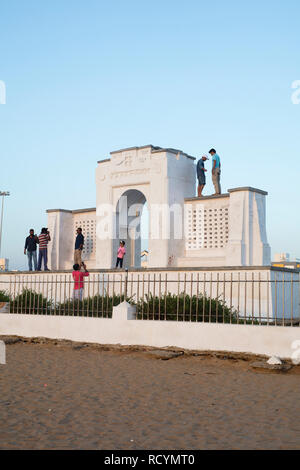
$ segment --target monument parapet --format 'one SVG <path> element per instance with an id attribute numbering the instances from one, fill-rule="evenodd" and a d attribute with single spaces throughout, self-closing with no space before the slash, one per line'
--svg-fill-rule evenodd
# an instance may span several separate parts
<path id="1" fill-rule="evenodd" d="M 89 269 L 96 269 L 96 208 L 89 208 L 87 209 L 74 210 L 54 209 L 47 210 L 48 216 L 48 226 L 51 236 L 51 241 L 48 246 L 48 264 L 51 270 L 62 270 L 71 269 L 74 263 L 74 251 L 76 228 L 81 227 L 85 236 L 85 244 L 83 252 L 83 258 L 88 263 Z"/>
<path id="2" fill-rule="evenodd" d="M 216 196 L 210 196 L 199 198 L 185 198 L 185 221 L 186 233 L 184 257 L 178 258 L 178 267 L 256 266 L 265 266 L 270 265 L 270 247 L 267 242 L 266 227 L 266 192 L 252 187 L 242 187 L 228 190 L 228 193 Z"/>

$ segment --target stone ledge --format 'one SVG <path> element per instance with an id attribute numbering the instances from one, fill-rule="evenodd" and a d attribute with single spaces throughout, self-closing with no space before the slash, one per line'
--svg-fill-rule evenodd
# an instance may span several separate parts
<path id="1" fill-rule="evenodd" d="M 69 210 L 63 209 L 50 209 L 46 210 L 47 213 L 58 212 L 73 213 L 71 214 L 77 213 L 94 212 L 96 212 L 96 208 L 86 208 L 84 209 Z"/>
<path id="2" fill-rule="evenodd" d="M 153 153 L 164 153 L 162 152 L 177 154 L 179 153 L 188 158 L 194 160 L 196 160 L 196 158 L 187 154 L 184 152 L 178 149 L 168 148 L 156 146 L 154 146 L 151 144 L 147 145 L 138 147 L 136 146 L 118 150 L 110 152 L 110 155 L 112 155 L 124 152 L 134 151 L 150 148 L 152 154 Z M 101 160 L 97 162 L 100 163 L 107 161 L 110 161 L 110 159 L 105 159 L 107 160 Z"/>
<path id="3" fill-rule="evenodd" d="M 255 362 L 250 364 L 250 367 L 255 370 L 259 371 L 268 372 L 287 372 L 292 369 L 292 365 L 288 364 L 270 364 L 263 362 Z"/>
<path id="4" fill-rule="evenodd" d="M 268 195 L 268 192 L 255 188 L 251 187 L 239 187 L 237 188 L 229 189 L 228 192 L 229 193 L 241 191 L 246 191 L 255 192 L 264 195 Z"/>
<path id="5" fill-rule="evenodd" d="M 127 273 L 136 273 L 141 274 L 165 272 L 194 272 L 239 271 L 264 271 L 268 270 L 272 272 L 296 273 L 296 274 L 300 272 L 300 268 L 294 269 L 273 266 L 267 265 L 269 266 L 213 266 L 195 267 L 191 266 L 183 267 L 154 268 L 129 268 Z M 63 274 L 72 273 L 73 269 L 65 269 L 60 270 L 40 271 L 4 271 L 0 272 L 0 277 L 4 275 L 40 275 Z M 125 274 L 125 269 L 119 270 L 113 268 L 111 269 L 88 269 L 89 273 L 110 274 L 108 273 L 117 274 Z M 90 263 L 87 259 L 86 264 Z"/>
<path id="6" fill-rule="evenodd" d="M 204 196 L 200 198 L 199 197 L 187 198 L 184 199 L 185 202 L 200 202 L 206 200 L 219 199 L 231 197 L 229 193 L 223 193 L 225 194 L 216 195 Z"/>

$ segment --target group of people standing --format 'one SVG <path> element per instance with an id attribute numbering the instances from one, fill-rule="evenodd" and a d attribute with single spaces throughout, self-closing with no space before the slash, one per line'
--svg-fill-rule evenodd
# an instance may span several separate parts
<path id="1" fill-rule="evenodd" d="M 221 163 L 220 158 L 215 149 L 211 149 L 209 152 L 212 158 L 212 181 L 214 185 L 215 191 L 215 195 L 221 194 L 220 175 L 221 177 Z M 204 188 L 206 184 L 206 176 L 205 174 L 207 171 L 204 164 L 209 158 L 206 154 L 198 161 L 197 166 L 198 190 L 198 197 L 203 197 L 202 193 Z"/>
<path id="2" fill-rule="evenodd" d="M 49 271 L 47 264 L 47 248 L 48 244 L 51 240 L 48 228 L 42 228 L 39 237 L 34 233 L 34 229 L 30 229 L 29 235 L 25 240 L 24 254 L 27 254 L 29 271 L 37 271 L 41 271 L 42 261 L 44 264 L 44 271 Z M 82 233 L 82 228 L 78 227 L 76 231 L 76 235 L 74 251 L 74 265 L 73 267 L 74 271 L 79 271 L 83 266 L 86 271 L 86 267 L 82 260 L 82 253 L 84 245 L 84 237 Z M 118 250 L 117 255 L 116 268 L 123 268 L 123 262 L 126 252 L 125 245 L 125 241 L 121 241 Z M 39 245 L 39 254 L 37 258 L 37 248 Z"/>
<path id="3" fill-rule="evenodd" d="M 28 260 L 29 271 L 33 271 L 33 265 L 35 271 L 41 271 L 42 260 L 44 264 L 44 270 L 49 271 L 47 264 L 47 246 L 49 241 L 51 241 L 50 234 L 47 228 L 42 228 L 39 237 L 34 233 L 34 229 L 30 229 L 29 235 L 25 240 L 24 254 L 27 254 Z M 37 246 L 39 246 L 39 254 L 37 258 Z"/>

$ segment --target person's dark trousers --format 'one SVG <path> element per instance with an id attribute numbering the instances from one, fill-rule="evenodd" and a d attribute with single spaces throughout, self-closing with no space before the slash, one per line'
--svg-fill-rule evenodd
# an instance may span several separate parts
<path id="1" fill-rule="evenodd" d="M 39 268 L 36 270 L 40 271 L 41 270 L 42 260 L 43 258 L 44 264 L 44 269 L 45 271 L 48 270 L 47 265 L 47 248 L 42 248 L 44 249 L 39 249 L 38 267 Z"/>
<path id="2" fill-rule="evenodd" d="M 124 267 L 123 266 L 123 258 L 117 258 L 116 268 L 118 268 L 119 263 L 120 264 L 120 268 Z"/>
<path id="3" fill-rule="evenodd" d="M 29 271 L 32 271 L 32 261 L 33 259 L 34 269 L 36 272 L 37 268 L 37 254 L 36 250 L 34 251 L 29 251 L 27 250 L 28 263 L 29 267 Z"/>

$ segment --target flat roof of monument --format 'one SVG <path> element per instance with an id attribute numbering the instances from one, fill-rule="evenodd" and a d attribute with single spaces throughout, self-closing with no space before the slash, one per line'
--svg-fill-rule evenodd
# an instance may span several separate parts
<path id="1" fill-rule="evenodd" d="M 236 188 L 228 189 L 228 192 L 226 193 L 215 195 L 211 195 L 199 197 L 195 197 L 185 198 L 184 201 L 189 202 L 195 201 L 199 201 L 211 199 L 227 198 L 230 197 L 230 193 L 241 191 L 244 191 L 255 192 L 259 194 L 266 195 L 264 196 L 268 195 L 268 192 L 256 188 L 250 187 L 240 187 Z"/>
<path id="2" fill-rule="evenodd" d="M 213 195 L 203 196 L 199 198 L 200 197 L 196 197 L 184 198 L 184 201 L 188 202 L 199 201 L 214 199 L 227 198 L 229 198 L 230 194 L 228 193 L 222 193 L 224 194 Z"/>
<path id="3" fill-rule="evenodd" d="M 63 209 L 49 209 L 45 211 L 48 213 L 55 212 L 59 212 L 76 213 L 91 212 L 95 212 L 96 210 L 96 208 L 86 208 L 84 209 L 69 210 Z"/>
<path id="4" fill-rule="evenodd" d="M 255 192 L 264 195 L 268 195 L 268 192 L 261 190 L 260 189 L 248 186 L 249 187 L 240 187 L 229 189 L 228 190 L 229 193 L 241 191 L 246 191 Z"/>
<path id="5" fill-rule="evenodd" d="M 185 156 L 190 159 L 195 160 L 196 160 L 196 158 L 192 156 L 189 155 L 181 150 L 177 149 L 169 148 L 163 148 L 158 146 L 154 146 L 151 144 L 147 145 L 138 147 L 131 147 L 118 150 L 110 152 L 110 156 L 111 155 L 122 152 L 133 150 L 138 150 L 147 148 L 151 148 L 151 153 L 158 153 L 165 152 L 172 153 L 177 155 L 179 153 Z M 101 160 L 96 163 L 102 163 L 110 161 L 110 158 L 102 160 Z"/>

